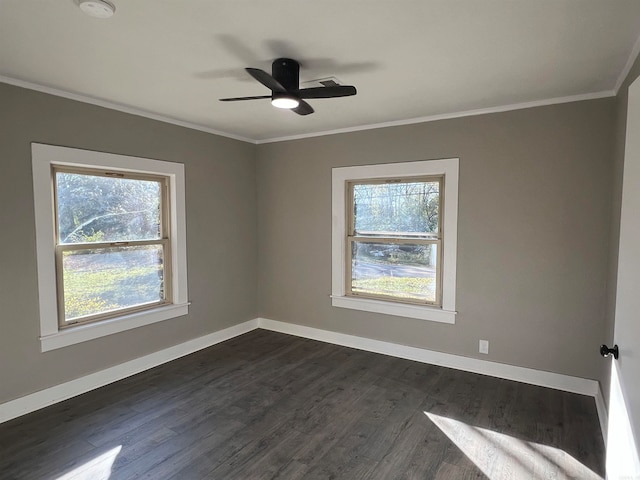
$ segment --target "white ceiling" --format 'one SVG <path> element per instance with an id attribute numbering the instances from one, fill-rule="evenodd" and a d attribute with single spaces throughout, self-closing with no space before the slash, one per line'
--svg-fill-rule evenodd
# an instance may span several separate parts
<path id="1" fill-rule="evenodd" d="M 141 112 L 254 141 L 260 141 L 432 117 L 510 105 L 613 95 L 640 35 L 640 0 L 136 0 L 113 0 L 118 12 L 108 21 L 85 16 L 73 0 L 0 0 L 0 81 L 29 86 L 38 85 L 68 96 L 80 95 L 98 103 Z M 272 107 L 268 100 L 222 103 L 217 98 L 269 94 L 268 90 L 242 70 L 248 66 L 269 70 L 272 59 L 287 56 L 301 61 L 301 81 L 333 76 L 359 89 L 356 97 L 309 100 L 317 113 L 304 117 Z"/>

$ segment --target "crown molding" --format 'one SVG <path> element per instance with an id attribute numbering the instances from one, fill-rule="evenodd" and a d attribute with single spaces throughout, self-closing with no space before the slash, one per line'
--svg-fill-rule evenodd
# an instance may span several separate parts
<path id="1" fill-rule="evenodd" d="M 315 137 L 383 128 L 415 124 L 466 117 L 503 112 L 572 102 L 590 100 L 615 96 L 615 92 L 612 90 L 603 91 L 570 96 L 513 104 L 483 108 L 479 109 L 435 115 L 419 117 L 409 119 L 385 122 L 344 128 L 312 133 L 258 140 L 254 143 L 263 144 L 281 142 Z"/>
<path id="2" fill-rule="evenodd" d="M 4 83 L 48 94 L 102 107 L 171 124 L 228 138 L 254 144 L 257 142 L 253 139 L 214 129 L 195 123 L 180 120 L 167 116 L 109 101 L 83 94 L 79 94 L 40 84 L 3 75 L 0 75 L 0 83 Z"/>
<path id="3" fill-rule="evenodd" d="M 640 53 L 640 35 L 636 41 L 629 56 L 625 65 L 618 78 L 614 88 L 615 95 L 619 94 L 618 93 Z"/>
<path id="4" fill-rule="evenodd" d="M 184 121 L 136 108 L 86 95 L 79 94 L 3 75 L 0 75 L 0 82 L 57 96 L 106 108 L 147 118 L 248 143 L 258 145 L 347 133 L 376 129 L 408 125 L 473 116 L 489 114 L 558 104 L 612 97 L 617 94 L 617 90 L 609 90 L 590 93 L 512 104 L 435 115 L 425 116 L 408 119 L 377 123 L 302 134 L 264 139 L 255 139 L 217 130 L 198 124 Z M 633 51 L 640 50 L 640 38 Z M 633 65 L 631 56 L 628 64 Z"/>

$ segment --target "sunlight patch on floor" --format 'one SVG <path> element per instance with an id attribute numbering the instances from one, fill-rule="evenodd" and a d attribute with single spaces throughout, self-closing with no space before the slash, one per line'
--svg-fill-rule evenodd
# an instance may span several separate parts
<path id="1" fill-rule="evenodd" d="M 423 412 L 490 480 L 563 479 L 602 480 L 602 478 L 563 450 L 553 447 L 532 442 L 527 442 L 508 435 L 469 425 L 463 422 L 430 413 Z"/>
<path id="2" fill-rule="evenodd" d="M 57 478 L 56 480 L 109 480 L 113 464 L 115 460 L 123 447 L 120 445 L 77 467 L 71 471 Z"/>

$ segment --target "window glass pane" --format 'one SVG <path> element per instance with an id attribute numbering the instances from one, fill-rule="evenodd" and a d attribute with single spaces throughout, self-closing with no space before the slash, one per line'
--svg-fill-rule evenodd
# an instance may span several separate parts
<path id="1" fill-rule="evenodd" d="M 389 296 L 407 300 L 422 301 L 432 303 L 436 303 L 436 278 L 437 244 L 422 245 L 412 244 L 390 244 L 352 241 L 352 293 L 356 294 Z"/>
<path id="2" fill-rule="evenodd" d="M 64 251 L 62 256 L 63 270 L 65 321 L 85 316 L 105 313 L 120 309 L 133 307 L 164 300 L 164 269 L 163 249 L 161 245 L 148 245 L 131 247 L 118 247 L 72 251 Z"/>
<path id="3" fill-rule="evenodd" d="M 429 236 L 438 232 L 439 213 L 439 181 L 434 181 L 424 182 L 361 184 L 353 185 L 355 235 L 405 236 L 414 237 L 418 234 L 422 236 Z"/>
<path id="4" fill-rule="evenodd" d="M 64 244 L 142 240 L 161 239 L 161 185 L 160 181 L 121 178 L 62 172 L 56 172 L 56 191 L 57 199 L 59 243 Z"/>

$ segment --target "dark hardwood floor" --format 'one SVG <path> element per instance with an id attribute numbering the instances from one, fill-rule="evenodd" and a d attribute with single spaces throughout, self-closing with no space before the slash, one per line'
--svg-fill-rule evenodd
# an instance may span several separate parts
<path id="1" fill-rule="evenodd" d="M 604 448 L 593 398 L 385 356 L 262 330 L 258 330 L 110 385 L 0 425 L 0 479 L 253 479 L 494 479 L 563 478 L 596 479 L 604 477 Z"/>

